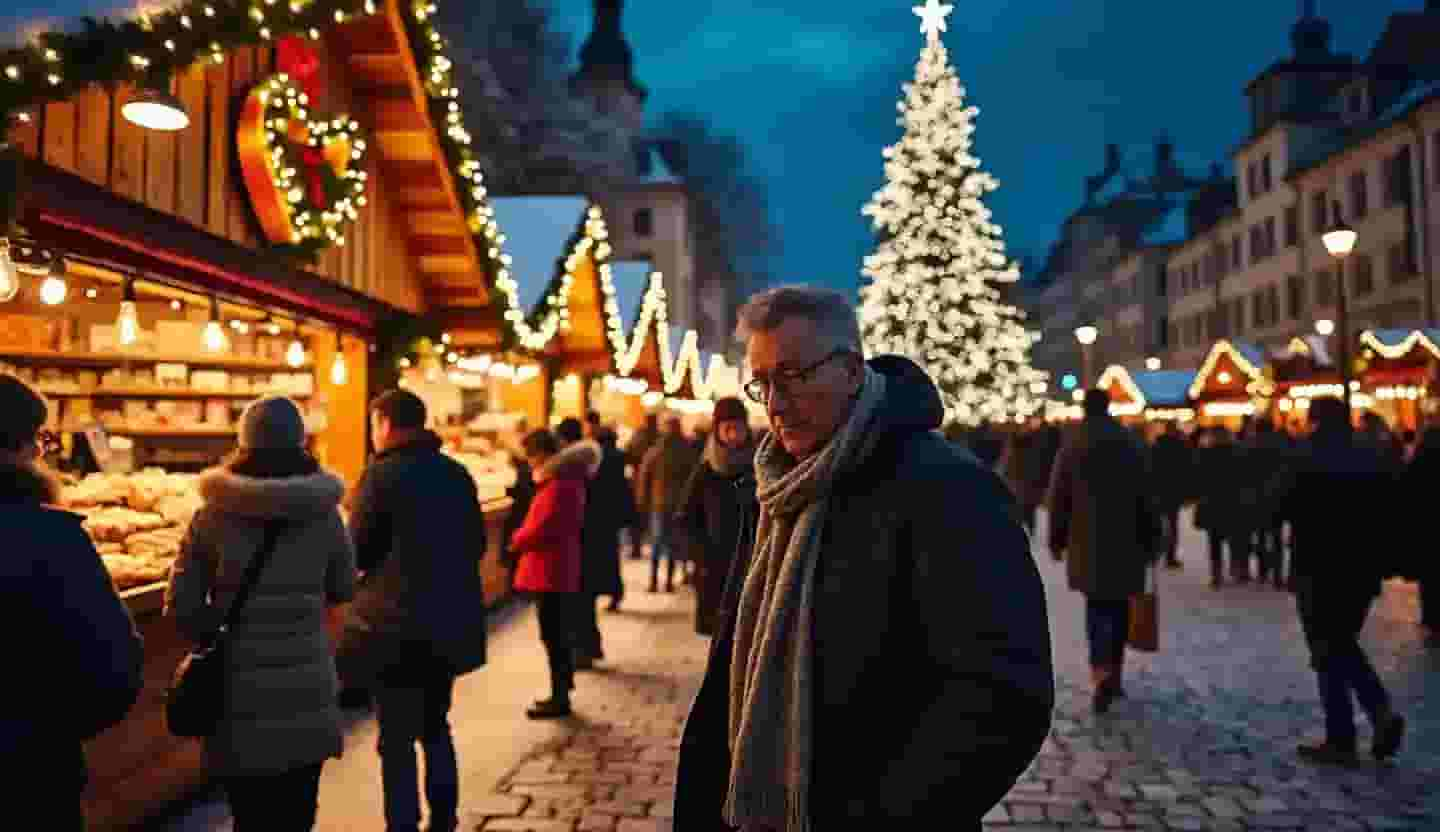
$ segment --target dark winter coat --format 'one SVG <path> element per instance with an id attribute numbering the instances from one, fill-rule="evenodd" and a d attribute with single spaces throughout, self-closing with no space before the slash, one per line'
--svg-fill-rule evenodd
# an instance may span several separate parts
<path id="1" fill-rule="evenodd" d="M 1389 464 L 1378 451 L 1342 432 L 1337 435 L 1319 433 L 1313 436 L 1297 459 L 1294 484 L 1285 503 L 1293 531 L 1292 576 L 1304 590 L 1329 595 L 1374 597 L 1380 593 L 1382 580 L 1396 572 L 1396 562 L 1403 552 L 1403 542 L 1394 534 L 1395 524 L 1385 519 L 1395 517 L 1396 481 Z"/>
<path id="2" fill-rule="evenodd" d="M 210 639 L 222 623 L 247 568 L 262 547 L 267 525 L 280 524 L 278 541 L 229 637 L 224 694 L 224 713 L 217 733 L 204 741 L 207 764 L 220 776 L 273 775 L 340 756 L 342 749 L 342 718 L 337 703 L 339 687 L 327 626 L 326 607 L 352 600 L 355 587 L 354 553 L 338 509 L 345 485 L 330 473 L 260 480 L 218 468 L 203 475 L 197 483 L 205 503 L 190 524 L 166 592 L 166 610 L 190 639 L 200 644 Z"/>
<path id="3" fill-rule="evenodd" d="M 1152 484 L 1154 489 L 1156 509 L 1164 512 L 1177 511 L 1182 505 L 1194 496 L 1196 467 L 1194 451 L 1184 438 L 1167 432 L 1158 437 L 1151 452 L 1152 466 Z"/>
<path id="4" fill-rule="evenodd" d="M 1001 461 L 1001 470 L 1018 503 L 1026 509 L 1042 505 L 1046 494 L 1054 455 L 1045 447 L 1043 435 L 1036 431 L 1019 431 L 1009 438 Z"/>
<path id="5" fill-rule="evenodd" d="M 730 476 L 719 473 L 707 462 L 702 461 L 692 477 L 676 514 L 676 521 L 685 537 L 696 572 L 696 632 L 709 637 L 714 634 L 726 583 L 739 545 L 743 516 L 757 516 L 758 508 L 755 495 L 756 484 L 753 467 L 746 468 Z"/>
<path id="6" fill-rule="evenodd" d="M 1251 468 L 1251 460 L 1243 445 L 1232 441 L 1197 450 L 1199 481 L 1199 494 L 1193 521 L 1197 528 L 1224 536 L 1247 533 L 1253 529 L 1256 513 L 1254 509 L 1259 492 L 1259 485 Z"/>
<path id="7" fill-rule="evenodd" d="M 942 817 L 947 828 L 979 828 L 981 816 L 1000 800 L 1032 761 L 1049 731 L 1054 692 L 1044 589 L 1006 486 L 969 453 L 935 434 L 944 413 L 937 389 L 917 366 L 904 358 L 880 357 L 870 363 L 889 383 L 874 430 L 881 436 L 866 464 L 836 482 L 823 530 L 814 597 L 814 719 L 812 828 L 818 829 L 895 829 L 894 819 L 908 819 L 915 828 L 930 828 Z M 754 543 L 754 517 L 747 515 L 703 682 L 682 733 L 674 812 L 675 832 L 727 830 L 721 814 L 729 779 L 728 694 L 735 611 Z"/>
<path id="8" fill-rule="evenodd" d="M 1400 480 L 1396 508 L 1391 510 L 1399 517 L 1422 518 L 1433 504 L 1434 496 L 1440 492 L 1440 447 L 1422 440 Z M 1398 543 L 1404 552 L 1403 562 L 1399 566 L 1399 574 L 1409 579 L 1440 584 L 1440 552 L 1436 551 L 1432 533 L 1427 524 L 1404 525 L 1408 531 Z M 1427 622 L 1431 617 L 1440 618 L 1440 610 L 1432 609 L 1426 612 Z"/>
<path id="9" fill-rule="evenodd" d="M 544 592 L 577 593 L 581 591 L 582 541 L 587 482 L 601 462 L 594 443 L 578 443 L 561 451 L 536 473 L 537 490 L 523 525 L 512 537 L 511 548 L 519 557 L 513 583 L 515 590 L 523 592 Z"/>
<path id="10" fill-rule="evenodd" d="M 45 475 L 32 468 L 0 464 L 0 529 L 4 529 L 6 552 L 0 559 L 0 624 L 9 635 L 10 682 L 0 688 L 0 765 L 15 781 L 18 796 L 27 782 L 43 785 L 51 795 L 72 791 L 77 805 L 86 776 L 82 744 L 124 718 L 142 690 L 142 644 L 130 617 L 78 515 L 48 507 L 54 492 Z M 56 807 L 59 818 L 66 807 Z"/>
<path id="11" fill-rule="evenodd" d="M 670 515 L 678 506 L 685 486 L 699 461 L 699 451 L 687 440 L 678 436 L 666 435 L 648 451 L 637 475 L 637 502 L 640 510 L 648 513 Z"/>
<path id="12" fill-rule="evenodd" d="M 1113 418 L 1107 416 L 1082 422 L 1061 452 L 1054 470 L 1047 504 L 1050 520 L 1050 547 L 1055 553 L 1065 552 L 1069 586 L 1092 600 L 1124 600 L 1144 590 L 1145 570 L 1158 553 L 1161 530 L 1151 498 L 1149 463 L 1144 446 Z"/>
<path id="13" fill-rule="evenodd" d="M 390 558 L 399 558 L 400 609 L 404 610 L 403 637 L 415 645 L 412 655 L 436 658 L 460 674 L 484 665 L 486 654 L 486 621 L 484 595 L 478 565 L 487 548 L 485 521 L 474 481 L 465 467 L 442 452 L 440 437 L 427 432 L 414 441 L 378 454 L 358 484 L 351 509 L 351 528 L 359 568 L 372 580 Z M 376 599 L 393 604 L 395 599 Z"/>
<path id="14" fill-rule="evenodd" d="M 612 444 L 599 444 L 600 461 L 596 474 L 589 481 L 586 494 L 584 524 L 582 535 L 582 590 L 588 594 L 614 596 L 623 593 L 619 547 L 619 533 L 622 528 L 634 527 L 636 517 L 635 498 L 625 475 L 624 454 Z"/>
<path id="15" fill-rule="evenodd" d="M 1276 431 L 1258 432 L 1242 446 L 1247 456 L 1246 467 L 1253 482 L 1255 499 L 1253 510 L 1257 526 L 1266 526 L 1274 523 L 1282 517 L 1284 499 L 1291 486 L 1295 454 L 1286 436 Z"/>
<path id="16" fill-rule="evenodd" d="M 507 489 L 507 496 L 511 498 L 512 504 L 503 527 L 503 539 L 501 543 L 502 562 L 513 570 L 519 556 L 510 550 L 510 541 L 514 532 L 520 528 L 523 523 L 535 494 L 536 486 L 530 466 L 523 457 L 512 456 L 516 477 L 514 484 Z"/>

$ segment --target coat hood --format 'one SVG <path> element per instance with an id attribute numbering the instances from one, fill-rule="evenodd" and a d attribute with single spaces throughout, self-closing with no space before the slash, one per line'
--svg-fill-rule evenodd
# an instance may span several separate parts
<path id="1" fill-rule="evenodd" d="M 603 450 L 600 445 L 592 440 L 582 440 L 566 447 L 544 464 L 534 477 L 539 483 L 555 478 L 564 477 L 586 480 L 592 479 L 598 472 L 603 459 Z"/>
<path id="2" fill-rule="evenodd" d="M 885 397 L 877 417 L 877 429 L 886 433 L 908 433 L 932 431 L 940 428 L 944 420 L 945 410 L 938 388 L 920 366 L 910 359 L 895 355 L 883 355 L 872 359 L 867 363 L 871 369 L 885 377 L 886 383 Z"/>
<path id="3" fill-rule="evenodd" d="M 6 463 L 0 465 L 0 505 L 14 505 L 21 504 L 36 505 L 57 504 L 60 498 L 60 488 L 58 482 L 45 470 L 35 465 L 19 465 Z"/>
<path id="4" fill-rule="evenodd" d="M 326 471 L 305 476 L 278 478 L 257 478 L 242 476 L 218 467 L 202 474 L 198 481 L 198 489 L 207 506 L 235 514 L 253 517 L 278 517 L 290 515 L 319 514 L 335 510 L 345 493 L 344 483 L 336 476 Z"/>

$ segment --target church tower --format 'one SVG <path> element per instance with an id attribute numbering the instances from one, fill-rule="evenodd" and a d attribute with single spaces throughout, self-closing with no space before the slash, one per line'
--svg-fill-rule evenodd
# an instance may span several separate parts
<path id="1" fill-rule="evenodd" d="M 594 27 L 580 52 L 581 66 L 571 80 L 572 93 L 590 100 L 600 114 L 617 118 L 638 136 L 643 126 L 646 91 L 634 78 L 634 53 L 624 37 L 622 26 L 623 0 L 594 0 Z"/>

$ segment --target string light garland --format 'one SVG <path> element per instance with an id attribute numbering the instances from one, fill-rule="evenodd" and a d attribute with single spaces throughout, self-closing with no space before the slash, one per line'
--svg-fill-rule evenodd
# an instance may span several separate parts
<path id="1" fill-rule="evenodd" d="M 886 183 L 862 209 L 879 235 L 877 247 L 864 261 L 859 319 L 868 354 L 892 353 L 908 356 L 924 367 L 939 388 L 946 407 L 946 424 L 1021 421 L 1042 411 L 1043 399 L 1032 391 L 1047 375 L 1031 366 L 1029 354 L 1034 340 L 1025 327 L 1025 312 L 1003 301 L 999 286 L 1019 280 L 1019 270 L 1005 252 L 1002 228 L 994 221 L 984 198 L 1000 186 L 972 152 L 977 108 L 970 106 L 940 37 L 952 6 L 932 1 L 917 9 L 926 38 L 913 81 L 904 86 L 898 123 L 905 131 L 900 140 L 883 151 Z"/>
<path id="2" fill-rule="evenodd" d="M 1429 352 L 1435 359 L 1440 359 L 1440 345 L 1430 336 L 1437 331 L 1413 330 L 1398 343 L 1388 344 L 1381 340 L 1376 332 L 1366 330 L 1361 336 L 1362 344 L 1372 349 L 1383 358 L 1394 360 L 1405 358 L 1418 346 Z"/>
<path id="3" fill-rule="evenodd" d="M 1126 368 L 1120 365 L 1111 365 L 1103 371 L 1096 385 L 1098 389 L 1108 391 L 1113 384 L 1121 387 L 1130 401 L 1126 404 L 1135 406 L 1135 413 L 1127 413 L 1123 415 L 1137 415 L 1145 408 L 1147 401 L 1143 392 L 1134 381 L 1132 376 Z M 1116 406 L 1112 405 L 1112 414 Z"/>
<path id="4" fill-rule="evenodd" d="M 1236 367 L 1252 381 L 1258 381 L 1263 379 L 1262 369 L 1254 364 L 1229 340 L 1222 339 L 1215 344 L 1207 355 L 1189 390 L 1190 397 L 1195 400 L 1201 397 L 1209 381 L 1211 375 L 1215 373 L 1222 357 L 1229 356 Z"/>
<path id="5" fill-rule="evenodd" d="M 85 18 L 74 31 L 55 30 L 41 33 L 24 46 L 0 51 L 0 125 L 30 121 L 30 115 L 47 103 L 65 100 L 92 85 L 129 82 L 144 88 L 164 90 L 179 71 L 198 62 L 223 63 L 225 53 L 242 47 L 259 46 L 288 35 L 306 36 L 336 22 L 377 12 L 375 0 L 298 0 L 282 3 L 265 0 L 187 0 L 167 10 L 122 21 Z"/>

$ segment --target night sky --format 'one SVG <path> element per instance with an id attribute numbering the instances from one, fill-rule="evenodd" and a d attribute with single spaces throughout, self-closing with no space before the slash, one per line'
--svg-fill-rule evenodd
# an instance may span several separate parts
<path id="1" fill-rule="evenodd" d="M 1288 33 L 1300 5 L 1296 0 L 1209 0 L 1205 4 L 1146 0 L 952 0 L 957 6 L 944 39 L 972 102 L 980 107 L 976 151 L 1002 186 L 990 199 L 1013 253 L 1042 257 L 1063 218 L 1080 203 L 1083 177 L 1099 169 L 1106 141 L 1143 149 L 1163 130 L 1173 136 L 1180 160 L 1198 171 L 1225 158 L 1247 129 L 1243 85 L 1261 69 L 1289 53 Z M 625 29 L 636 54 L 637 78 L 650 89 L 649 113 L 678 109 L 700 113 L 747 143 L 757 173 L 765 179 L 784 248 L 772 270 L 781 279 L 854 289 L 872 237 L 859 208 L 883 180 L 881 149 L 899 137 L 895 107 L 902 83 L 911 79 L 922 40 L 911 0 L 842 3 L 835 0 L 626 0 Z M 1319 11 L 1335 24 L 1337 48 L 1363 59 L 1392 11 L 1423 8 L 1423 0 L 1319 0 Z M 118 3 L 101 0 L 8 0 L 0 17 L 0 32 L 42 15 L 75 16 Z M 590 27 L 591 0 L 550 0 L 562 27 L 574 33 L 576 51 Z"/>

